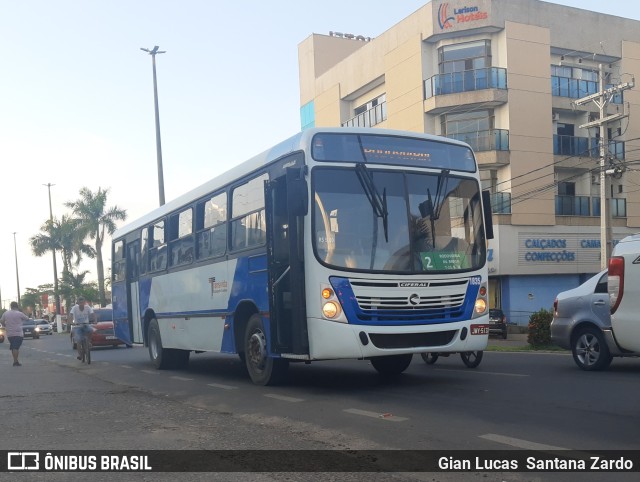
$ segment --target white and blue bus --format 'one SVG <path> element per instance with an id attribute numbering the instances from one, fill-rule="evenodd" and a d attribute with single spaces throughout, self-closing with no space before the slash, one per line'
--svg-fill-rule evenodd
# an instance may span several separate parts
<path id="1" fill-rule="evenodd" d="M 114 233 L 112 248 L 112 298 L 116 335 L 128 343 L 144 343 L 157 369 L 187 367 L 191 352 L 219 352 L 240 355 L 254 383 L 267 385 L 282 379 L 290 362 L 344 359 L 367 359 L 383 375 L 399 374 L 407 368 L 414 353 L 480 351 L 486 347 L 488 335 L 487 270 L 487 240 L 493 236 L 488 196 L 481 190 L 477 165 L 470 147 L 462 142 L 430 135 L 380 129 L 310 128 L 151 212 Z"/>

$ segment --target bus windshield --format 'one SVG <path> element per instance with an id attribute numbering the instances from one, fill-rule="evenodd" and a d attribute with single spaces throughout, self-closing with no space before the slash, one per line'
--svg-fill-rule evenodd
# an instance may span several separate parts
<path id="1" fill-rule="evenodd" d="M 428 173 L 404 172 L 376 169 L 368 169 L 375 191 L 385 194 L 386 218 L 381 216 L 354 168 L 317 167 L 312 172 L 314 209 L 312 224 L 315 256 L 325 265 L 348 270 L 417 274 L 472 271 L 481 268 L 485 263 L 486 243 L 478 182 L 472 178 L 457 176 L 447 171 Z"/>

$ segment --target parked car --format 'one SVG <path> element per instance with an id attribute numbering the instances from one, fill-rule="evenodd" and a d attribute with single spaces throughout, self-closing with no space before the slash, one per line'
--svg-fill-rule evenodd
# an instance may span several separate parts
<path id="1" fill-rule="evenodd" d="M 507 339 L 507 321 L 506 317 L 504 313 L 501 309 L 490 309 L 489 312 L 489 335 L 498 335 L 503 339 Z"/>
<path id="2" fill-rule="evenodd" d="M 618 345 L 612 331 L 608 289 L 608 275 L 607 270 L 603 270 L 576 288 L 559 293 L 554 302 L 554 314 L 551 326 L 551 338 L 553 343 L 572 351 L 574 360 L 578 367 L 587 371 L 592 371 L 606 369 L 610 364 L 613 357 L 632 356 L 639 356 L 640 354 L 622 350 Z"/>
<path id="3" fill-rule="evenodd" d="M 112 346 L 114 347 L 126 344 L 115 336 L 113 318 L 113 310 L 109 308 L 98 308 L 93 310 L 96 316 L 96 323 L 92 323 L 91 325 L 94 329 L 91 338 L 91 342 L 93 346 Z M 76 349 L 76 344 L 73 339 L 73 334 L 71 334 L 70 339 L 73 349 Z"/>
<path id="4" fill-rule="evenodd" d="M 611 321 L 613 333 L 619 345 L 626 350 L 640 352 L 640 321 L 639 317 L 640 309 L 640 235 L 633 235 L 623 239 L 615 246 L 609 262 L 609 297 L 611 305 Z"/>
<path id="5" fill-rule="evenodd" d="M 36 320 L 32 319 L 27 320 L 23 321 L 22 325 L 23 327 L 23 337 L 25 338 L 30 337 L 34 339 L 39 339 L 39 331 L 36 330 L 37 325 Z"/>
<path id="6" fill-rule="evenodd" d="M 4 326 L 1 323 L 0 326 L 0 343 L 3 343 L 5 339 L 6 335 Z"/>
<path id="7" fill-rule="evenodd" d="M 36 322 L 36 327 L 35 329 L 37 333 L 38 331 L 38 335 L 52 335 L 53 331 L 51 326 L 49 322 L 43 319 L 38 319 L 34 321 Z"/>

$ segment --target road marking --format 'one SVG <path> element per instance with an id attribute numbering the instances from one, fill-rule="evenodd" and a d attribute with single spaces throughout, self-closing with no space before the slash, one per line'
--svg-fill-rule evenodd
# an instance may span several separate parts
<path id="1" fill-rule="evenodd" d="M 153 375 L 159 375 L 159 373 L 158 371 L 146 370 L 141 370 L 141 372 Z"/>
<path id="2" fill-rule="evenodd" d="M 528 377 L 531 375 L 527 374 L 506 373 L 504 372 L 490 372 L 465 369 L 443 368 L 433 368 L 436 370 L 443 371 L 443 370 L 447 371 L 451 371 L 469 373 L 477 374 L 496 375 L 502 376 L 523 377 Z"/>
<path id="3" fill-rule="evenodd" d="M 133 367 L 126 365 L 118 365 L 123 368 L 131 369 Z"/>
<path id="4" fill-rule="evenodd" d="M 236 386 L 232 386 L 221 384 L 213 383 L 209 383 L 211 384 L 206 384 L 211 387 L 218 388 L 226 390 L 231 390 L 239 388 Z"/>
<path id="5" fill-rule="evenodd" d="M 394 416 L 388 413 L 381 414 L 379 413 L 357 409 L 344 409 L 343 411 L 348 413 L 365 416 L 373 418 L 396 422 L 400 422 L 408 420 L 408 418 Z"/>
<path id="6" fill-rule="evenodd" d="M 266 397 L 289 402 L 300 402 L 304 401 L 304 399 L 286 396 L 275 394 L 265 394 L 264 396 Z"/>
<path id="7" fill-rule="evenodd" d="M 525 440 L 494 434 L 485 434 L 478 437 L 488 440 L 518 448 L 530 450 L 550 451 L 559 450 L 570 450 L 566 448 L 533 442 Z"/>
<path id="8" fill-rule="evenodd" d="M 171 376 L 170 378 L 183 381 L 191 381 L 194 379 L 190 378 L 183 377 L 177 376 Z"/>

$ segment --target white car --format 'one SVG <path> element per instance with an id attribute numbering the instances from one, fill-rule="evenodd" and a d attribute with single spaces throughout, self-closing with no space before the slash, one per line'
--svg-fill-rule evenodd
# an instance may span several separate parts
<path id="1" fill-rule="evenodd" d="M 610 299 L 611 313 L 611 323 L 613 332 L 618 345 L 627 350 L 636 352 L 640 351 L 640 233 L 625 238 L 616 245 L 609 262 L 608 291 Z"/>

